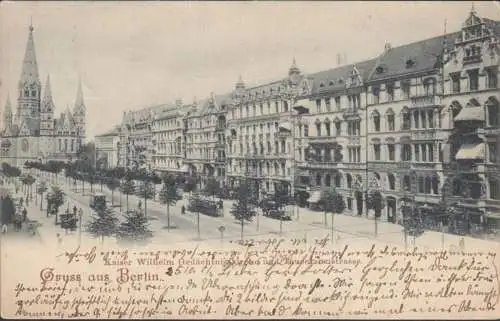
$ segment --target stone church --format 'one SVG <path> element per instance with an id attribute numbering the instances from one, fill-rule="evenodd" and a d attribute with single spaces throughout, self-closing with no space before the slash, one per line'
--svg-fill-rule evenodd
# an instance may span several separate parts
<path id="1" fill-rule="evenodd" d="M 0 163 L 6 162 L 12 165 L 20 167 L 27 161 L 45 162 L 51 160 L 70 161 L 76 157 L 79 147 L 85 143 L 86 110 L 80 81 L 77 91 L 75 104 L 72 111 L 68 107 L 58 118 L 54 117 L 55 108 L 49 76 L 47 76 L 42 97 L 42 86 L 39 75 L 35 51 L 33 32 L 34 28 L 30 24 L 28 39 L 24 59 L 22 63 L 22 70 L 17 89 L 17 102 L 15 114 L 8 96 L 3 113 L 3 128 L 0 132 Z"/>

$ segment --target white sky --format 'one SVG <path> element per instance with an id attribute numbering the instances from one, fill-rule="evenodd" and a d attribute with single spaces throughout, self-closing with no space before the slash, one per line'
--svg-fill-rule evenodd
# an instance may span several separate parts
<path id="1" fill-rule="evenodd" d="M 179 98 L 190 103 L 195 95 L 199 99 L 209 96 L 210 92 L 223 94 L 231 91 L 240 74 L 248 86 L 285 77 L 294 55 L 302 72 L 313 72 L 335 67 L 337 53 L 346 53 L 349 63 L 371 58 L 381 53 L 386 41 L 396 46 L 442 34 L 446 18 L 449 32 L 459 30 L 471 7 L 471 2 L 262 2 L 210 2 L 151 2 L 147 3 L 125 2 L 80 2 L 0 2 L 0 104 L 2 110 L 9 92 L 12 103 L 16 104 L 17 88 L 31 16 L 33 23 L 37 59 L 43 87 L 46 77 L 50 74 L 57 115 L 68 106 L 73 107 L 79 75 L 82 79 L 88 121 L 87 130 L 89 138 L 106 131 L 120 122 L 124 110 L 137 109 L 158 103 L 167 103 Z M 475 2 L 475 8 L 480 16 L 500 21 L 500 4 L 492 2 Z"/>

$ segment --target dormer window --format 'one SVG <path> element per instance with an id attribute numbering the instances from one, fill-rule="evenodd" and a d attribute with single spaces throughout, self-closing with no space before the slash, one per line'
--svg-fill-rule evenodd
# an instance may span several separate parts
<path id="1" fill-rule="evenodd" d="M 408 59 L 406 62 L 406 68 L 411 68 L 415 65 L 415 61 L 412 59 Z"/>
<path id="2" fill-rule="evenodd" d="M 321 83 L 320 84 L 320 88 L 323 88 L 325 86 L 323 82 Z"/>
<path id="3" fill-rule="evenodd" d="M 333 80 L 332 82 L 331 80 L 329 83 L 329 86 L 333 86 L 334 84 Z"/>
<path id="4" fill-rule="evenodd" d="M 384 72 L 384 68 L 382 66 L 378 66 L 376 69 L 376 73 L 378 74 L 382 74 Z"/>
<path id="5" fill-rule="evenodd" d="M 342 84 L 343 82 L 342 78 L 341 80 L 340 78 L 338 81 L 339 84 Z"/>

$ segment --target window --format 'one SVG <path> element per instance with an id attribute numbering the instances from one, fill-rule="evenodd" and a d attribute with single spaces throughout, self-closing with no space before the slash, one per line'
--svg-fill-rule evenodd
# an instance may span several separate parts
<path id="1" fill-rule="evenodd" d="M 34 90 L 33 89 L 31 93 L 32 97 L 36 97 L 37 92 Z"/>
<path id="2" fill-rule="evenodd" d="M 401 155 L 401 160 L 404 161 L 411 161 L 411 145 L 407 144 L 403 144 L 402 146 Z"/>
<path id="3" fill-rule="evenodd" d="M 434 111 L 432 110 L 428 110 L 428 127 L 430 128 L 434 128 Z"/>
<path id="4" fill-rule="evenodd" d="M 336 136 L 341 136 L 341 122 L 339 121 L 335 123 L 336 129 Z"/>
<path id="5" fill-rule="evenodd" d="M 328 96 L 328 98 L 325 98 L 325 102 L 326 108 L 327 111 L 331 111 L 331 100 Z"/>
<path id="6" fill-rule="evenodd" d="M 335 101 L 336 109 L 339 110 L 341 109 L 341 98 L 342 97 L 339 96 L 335 97 Z"/>
<path id="7" fill-rule="evenodd" d="M 468 71 L 469 79 L 469 89 L 470 91 L 474 91 L 478 90 L 478 70 L 476 69 L 474 70 L 470 70 Z"/>
<path id="8" fill-rule="evenodd" d="M 325 186 L 330 187 L 331 185 L 331 178 L 330 174 L 327 174 L 325 177 Z"/>
<path id="9" fill-rule="evenodd" d="M 286 153 L 286 147 L 285 142 L 283 139 L 281 142 L 281 153 Z"/>
<path id="10" fill-rule="evenodd" d="M 404 111 L 402 115 L 403 117 L 403 121 L 402 128 L 403 130 L 407 130 L 410 129 L 411 123 L 410 112 L 406 111 Z"/>
<path id="11" fill-rule="evenodd" d="M 263 104 L 260 104 L 259 109 L 260 116 L 261 115 L 265 114 L 264 113 L 263 108 Z"/>
<path id="12" fill-rule="evenodd" d="M 491 89 L 493 88 L 497 88 L 498 86 L 498 71 L 496 67 L 494 68 L 490 68 L 486 69 L 487 77 L 487 88 Z"/>
<path id="13" fill-rule="evenodd" d="M 414 123 L 414 128 L 418 129 L 419 127 L 419 111 L 415 110 L 413 113 Z"/>
<path id="14" fill-rule="evenodd" d="M 279 113 L 279 104 L 277 100 L 275 103 L 275 112 L 278 113 Z"/>
<path id="15" fill-rule="evenodd" d="M 395 176 L 391 173 L 389 173 L 388 176 L 389 189 L 391 190 L 395 190 Z"/>
<path id="16" fill-rule="evenodd" d="M 308 137 L 309 135 L 309 129 L 308 125 L 304 125 L 303 128 L 304 126 L 304 137 Z"/>
<path id="17" fill-rule="evenodd" d="M 320 135 L 321 137 L 321 123 L 317 122 L 319 123 L 316 123 L 316 128 L 318 138 Z"/>
<path id="18" fill-rule="evenodd" d="M 490 163 L 496 163 L 497 161 L 497 149 L 496 142 L 488 142 L 488 159 Z"/>
<path id="19" fill-rule="evenodd" d="M 408 81 L 404 81 L 403 83 L 402 81 L 401 87 L 402 95 L 403 99 L 408 100 L 410 96 L 410 83 Z"/>
<path id="20" fill-rule="evenodd" d="M 403 189 L 406 191 L 410 191 L 411 189 L 411 183 L 410 176 L 406 175 L 403 178 Z"/>
<path id="21" fill-rule="evenodd" d="M 285 101 L 283 103 L 284 112 L 288 112 L 289 111 L 288 107 L 288 103 L 289 102 Z"/>
<path id="22" fill-rule="evenodd" d="M 452 82 L 452 93 L 460 93 L 461 89 L 460 82 L 460 74 L 458 73 L 456 74 L 450 75 Z"/>
<path id="23" fill-rule="evenodd" d="M 25 91 L 24 89 L 24 95 L 25 97 L 29 97 L 30 92 L 28 92 L 30 91 L 26 89 Z"/>
<path id="24" fill-rule="evenodd" d="M 394 99 L 394 84 L 391 83 L 386 85 L 387 101 L 393 101 Z"/>
<path id="25" fill-rule="evenodd" d="M 421 112 L 421 123 L 423 129 L 427 128 L 427 111 L 423 110 Z"/>
<path id="26" fill-rule="evenodd" d="M 427 145 L 425 144 L 420 145 L 421 147 L 422 157 L 422 161 L 425 162 L 427 161 Z"/>
<path id="27" fill-rule="evenodd" d="M 352 178 L 351 174 L 347 173 L 349 174 L 346 174 L 347 189 L 348 188 L 352 188 Z"/>
<path id="28" fill-rule="evenodd" d="M 321 180 L 322 182 L 321 178 L 321 174 L 318 173 L 316 176 L 316 184 L 317 186 L 321 186 Z"/>
<path id="29" fill-rule="evenodd" d="M 387 145 L 388 151 L 388 156 L 390 161 L 395 161 L 395 145 L 391 143 Z"/>
<path id="30" fill-rule="evenodd" d="M 420 161 L 420 149 L 419 144 L 415 144 L 414 147 L 415 161 Z"/>
<path id="31" fill-rule="evenodd" d="M 317 112 L 320 113 L 321 113 L 321 99 L 317 99 L 316 102 Z"/>
<path id="32" fill-rule="evenodd" d="M 435 81 L 433 78 L 431 78 L 424 81 L 424 91 L 426 96 L 431 96 L 435 95 L 436 88 Z"/>
<path id="33" fill-rule="evenodd" d="M 493 127 L 497 127 L 499 124 L 499 106 L 495 104 L 490 104 L 492 103 L 488 104 L 487 103 L 488 120 L 489 126 Z"/>
<path id="34" fill-rule="evenodd" d="M 341 176 L 338 172 L 335 177 L 335 187 L 341 187 Z"/>
<path id="35" fill-rule="evenodd" d="M 373 145 L 374 147 L 374 159 L 378 161 L 380 160 L 380 144 L 378 143 Z"/>
<path id="36" fill-rule="evenodd" d="M 380 130 L 380 117 L 379 113 L 375 111 L 373 114 L 373 120 L 374 130 L 375 132 L 379 132 Z"/>
<path id="37" fill-rule="evenodd" d="M 378 87 L 373 87 L 372 89 L 373 99 L 373 103 L 375 104 L 379 104 L 380 99 L 379 98 L 380 92 L 380 88 Z"/>
<path id="38" fill-rule="evenodd" d="M 331 124 L 329 122 L 325 122 L 326 137 L 327 136 L 331 136 Z"/>
<path id="39" fill-rule="evenodd" d="M 348 210 L 352 210 L 352 198 L 348 197 L 347 200 L 347 206 Z"/>
<path id="40" fill-rule="evenodd" d="M 395 129 L 395 118 L 394 114 L 389 114 L 387 117 L 388 131 L 394 131 Z"/>
<path id="41" fill-rule="evenodd" d="M 499 186 L 498 181 L 494 179 L 490 179 L 489 182 L 489 192 L 490 199 L 494 199 L 496 200 L 500 199 Z"/>

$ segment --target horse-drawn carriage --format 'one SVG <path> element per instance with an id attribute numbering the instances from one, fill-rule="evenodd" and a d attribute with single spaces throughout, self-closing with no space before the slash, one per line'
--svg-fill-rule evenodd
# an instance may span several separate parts
<path id="1" fill-rule="evenodd" d="M 269 217 L 275 219 L 288 220 L 286 221 L 291 220 L 291 218 L 290 213 L 279 207 L 277 203 L 273 200 L 269 198 L 266 198 L 262 200 L 261 204 L 261 208 L 264 216 Z"/>

